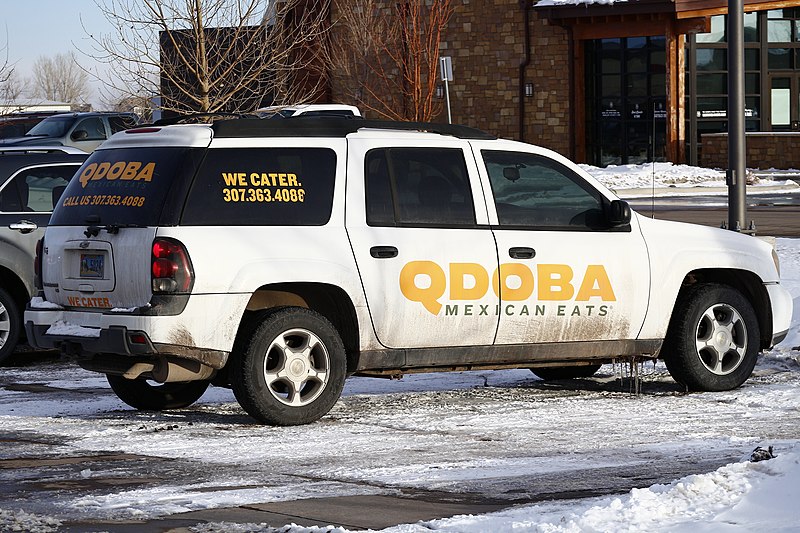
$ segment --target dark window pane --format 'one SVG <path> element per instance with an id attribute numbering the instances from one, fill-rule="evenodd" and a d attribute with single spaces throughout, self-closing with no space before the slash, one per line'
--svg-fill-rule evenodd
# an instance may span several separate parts
<path id="1" fill-rule="evenodd" d="M 666 74 L 658 74 L 651 77 L 651 92 L 653 96 L 666 96 Z"/>
<path id="2" fill-rule="evenodd" d="M 721 49 L 699 48 L 696 52 L 697 69 L 701 71 L 727 71 L 726 54 L 727 50 Z"/>
<path id="3" fill-rule="evenodd" d="M 598 193 L 586 184 L 582 178 L 552 159 L 534 154 L 499 151 L 482 151 L 490 181 L 500 225 L 536 227 L 579 227 L 588 228 L 599 227 L 603 221 L 602 203 Z"/>
<path id="4" fill-rule="evenodd" d="M 770 48 L 768 52 L 768 67 L 770 70 L 775 69 L 792 69 L 792 50 L 787 48 Z"/>
<path id="5" fill-rule="evenodd" d="M 711 94 L 727 94 L 727 78 L 726 74 L 698 74 L 696 83 L 698 95 Z"/>
<path id="6" fill-rule="evenodd" d="M 646 50 L 634 49 L 636 50 L 629 50 L 626 55 L 626 68 L 628 73 L 635 72 L 647 72 L 648 68 L 647 61 L 649 54 Z"/>
<path id="7" fill-rule="evenodd" d="M 607 98 L 610 97 L 617 97 L 621 96 L 621 81 L 622 79 L 620 75 L 605 75 L 601 77 L 601 97 Z"/>
<path id="8" fill-rule="evenodd" d="M 649 92 L 647 86 L 648 76 L 645 74 L 631 74 L 626 77 L 627 81 L 627 93 L 628 97 L 647 96 Z"/>
<path id="9" fill-rule="evenodd" d="M 475 226 L 475 215 L 469 178 L 462 150 L 438 148 L 392 148 L 371 150 L 366 157 L 367 181 L 368 223 L 374 226 L 389 225 L 396 215 L 397 224 L 410 224 Z M 393 213 L 387 205 L 390 194 Z"/>
<path id="10" fill-rule="evenodd" d="M 697 108 L 698 118 L 725 118 L 727 115 L 727 98 L 723 97 L 697 97 Z"/>
<path id="11" fill-rule="evenodd" d="M 274 226 L 278 225 L 317 226 L 327 224 L 332 208 L 336 163 L 336 153 L 326 148 L 233 148 L 208 150 L 188 197 L 182 221 L 186 225 L 254 225 Z"/>
<path id="12" fill-rule="evenodd" d="M 748 94 L 760 94 L 759 76 L 758 74 L 745 73 L 745 92 Z"/>
<path id="13" fill-rule="evenodd" d="M 760 50 L 758 49 L 749 48 L 744 50 L 745 66 L 745 70 L 759 70 L 760 58 Z"/>

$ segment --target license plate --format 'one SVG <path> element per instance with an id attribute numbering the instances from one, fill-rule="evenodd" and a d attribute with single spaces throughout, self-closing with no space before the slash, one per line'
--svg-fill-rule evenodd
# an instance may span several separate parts
<path id="1" fill-rule="evenodd" d="M 80 277 L 85 278 L 91 278 L 102 279 L 104 276 L 104 254 L 86 254 L 82 253 L 80 256 Z"/>

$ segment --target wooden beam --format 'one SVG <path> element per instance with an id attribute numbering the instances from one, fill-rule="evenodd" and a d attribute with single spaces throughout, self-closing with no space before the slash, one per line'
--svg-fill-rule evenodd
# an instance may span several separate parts
<path id="1" fill-rule="evenodd" d="M 620 21 L 601 23 L 594 23 L 586 24 L 580 23 L 571 26 L 576 40 L 588 40 L 608 38 L 631 37 L 659 35 L 663 35 L 665 25 L 668 19 L 655 19 L 657 20 L 639 21 Z"/>
<path id="2" fill-rule="evenodd" d="M 677 155 L 676 159 L 670 159 L 672 163 L 683 164 L 686 162 L 686 135 L 685 82 L 685 73 L 686 69 L 685 60 L 686 54 L 684 53 L 685 47 L 686 37 L 681 31 L 678 36 L 677 49 L 677 79 L 676 83 L 677 87 L 677 136 L 676 140 L 677 146 Z"/>
<path id="3" fill-rule="evenodd" d="M 682 51 L 678 36 L 670 26 L 666 33 L 666 80 L 667 106 L 666 156 L 669 161 L 677 162 L 679 157 L 678 146 L 680 135 L 678 127 L 682 117 L 679 105 L 679 67 L 678 56 Z"/>

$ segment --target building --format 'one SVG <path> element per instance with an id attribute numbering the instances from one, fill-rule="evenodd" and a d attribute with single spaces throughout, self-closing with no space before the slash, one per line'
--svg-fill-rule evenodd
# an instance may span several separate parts
<path id="1" fill-rule="evenodd" d="M 602 166 L 659 160 L 725 167 L 726 136 L 722 135 L 727 127 L 726 0 L 533 0 L 495 0 L 491 2 L 457 1 L 441 45 L 441 54 L 452 57 L 454 81 L 449 84 L 453 121 L 477 127 L 498 135 L 544 145 L 578 161 Z M 774 156 L 775 143 L 800 142 L 800 137 L 782 135 L 763 138 L 770 132 L 800 131 L 800 0 L 745 0 L 746 122 L 748 132 L 766 132 L 759 138 L 748 136 L 748 165 L 760 166 Z M 777 148 L 778 153 L 800 151 Z"/>

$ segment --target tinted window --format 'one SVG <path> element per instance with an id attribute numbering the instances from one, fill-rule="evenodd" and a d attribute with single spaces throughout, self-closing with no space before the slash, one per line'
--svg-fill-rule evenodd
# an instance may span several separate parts
<path id="1" fill-rule="evenodd" d="M 336 166 L 336 153 L 326 148 L 239 148 L 208 150 L 188 197 L 181 223 L 188 225 L 324 225 L 329 221 L 332 208 Z"/>
<path id="2" fill-rule="evenodd" d="M 490 180 L 500 226 L 516 226 L 540 228 L 593 228 L 603 225 L 603 213 L 601 195 L 577 175 L 556 161 L 543 156 L 525 153 L 497 151 L 482 151 L 483 157 Z"/>
<path id="3" fill-rule="evenodd" d="M 50 137 L 60 137 L 64 136 L 74 122 L 76 117 L 70 116 L 56 116 L 54 117 L 50 117 L 39 123 L 30 130 L 28 134 L 31 135 L 44 135 Z"/>
<path id="4" fill-rule="evenodd" d="M 68 182 L 79 166 L 75 164 L 36 167 L 22 170 L 9 182 L 0 194 L 0 210 L 7 212 L 50 212 L 67 186 Z"/>
<path id="5" fill-rule="evenodd" d="M 468 173 L 462 150 L 439 148 L 388 148 L 371 150 L 365 160 L 367 223 L 374 226 L 415 225 L 470 226 L 475 224 L 475 215 Z"/>
<path id="6" fill-rule="evenodd" d="M 107 138 L 105 128 L 102 121 L 99 117 L 91 117 L 93 118 L 88 118 L 81 121 L 77 124 L 72 134 L 75 138 L 75 140 L 103 140 Z M 76 136 L 76 133 L 80 132 L 85 131 L 87 135 L 84 137 Z"/>
<path id="7" fill-rule="evenodd" d="M 181 183 L 194 172 L 193 158 L 188 157 L 191 151 L 185 148 L 130 148 L 132 149 L 102 150 L 94 152 L 80 168 L 62 196 L 51 218 L 50 225 L 85 225 L 89 219 L 99 224 L 128 224 L 146 226 L 157 225 L 164 206 L 170 200 L 169 193 L 174 182 Z"/>
<path id="8" fill-rule="evenodd" d="M 128 129 L 132 128 L 136 125 L 136 121 L 133 117 L 124 115 L 122 116 L 112 116 L 108 117 L 109 123 L 111 130 L 112 134 Z"/>

